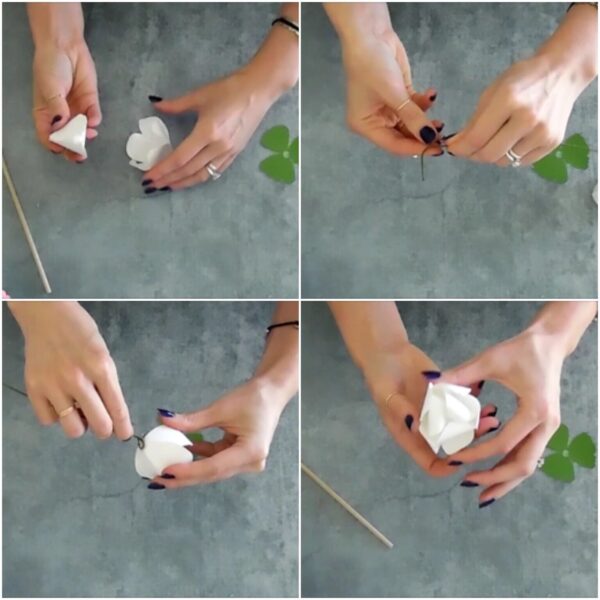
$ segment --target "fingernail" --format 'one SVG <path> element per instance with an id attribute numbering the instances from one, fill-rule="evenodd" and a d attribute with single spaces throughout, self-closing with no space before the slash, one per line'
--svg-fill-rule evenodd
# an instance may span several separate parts
<path id="1" fill-rule="evenodd" d="M 170 418 L 175 416 L 175 413 L 169 410 L 161 408 L 157 408 L 157 411 L 162 415 L 160 416 L 168 417 Z"/>
<path id="2" fill-rule="evenodd" d="M 149 95 L 148 97 L 149 101 L 153 103 L 162 101 L 163 99 L 162 97 L 154 95 Z"/>
<path id="3" fill-rule="evenodd" d="M 152 183 L 152 179 L 146 179 L 141 182 L 142 187 L 148 185 Z"/>
<path id="4" fill-rule="evenodd" d="M 483 380 L 479 382 L 478 387 L 480 391 L 483 387 L 485 383 L 485 380 Z"/>
<path id="5" fill-rule="evenodd" d="M 408 415 L 405 419 L 405 423 L 408 429 L 411 430 L 412 425 L 414 421 L 414 419 L 412 415 Z"/>
<path id="6" fill-rule="evenodd" d="M 436 127 L 436 130 L 439 132 L 441 132 L 445 126 L 445 123 L 440 124 L 442 125 Z"/>
<path id="7" fill-rule="evenodd" d="M 420 135 L 422 140 L 427 144 L 429 144 L 434 141 L 436 137 L 436 133 L 434 129 L 428 126 L 424 126 L 420 131 Z"/>
<path id="8" fill-rule="evenodd" d="M 460 485 L 463 487 L 473 488 L 474 487 L 478 487 L 479 484 L 476 483 L 471 481 L 465 480 L 466 481 L 462 481 Z"/>
<path id="9" fill-rule="evenodd" d="M 447 463 L 451 466 L 459 466 L 463 464 L 463 462 L 462 461 L 458 461 L 454 460 Z"/>
<path id="10" fill-rule="evenodd" d="M 432 155 L 434 157 L 438 157 L 444 155 L 444 151 L 442 150 L 440 153 Z"/>
<path id="11" fill-rule="evenodd" d="M 57 115 L 52 119 L 51 124 L 52 125 L 53 125 L 62 119 L 60 115 Z"/>
<path id="12" fill-rule="evenodd" d="M 456 132 L 449 134 L 443 137 L 443 140 L 448 140 L 456 135 Z"/>
<path id="13" fill-rule="evenodd" d="M 448 154 L 452 156 L 455 156 L 455 154 L 448 150 L 447 149 Z"/>
<path id="14" fill-rule="evenodd" d="M 426 379 L 431 380 L 441 377 L 441 372 L 432 370 L 428 370 L 426 371 L 422 371 L 422 374 Z"/>
<path id="15" fill-rule="evenodd" d="M 147 487 L 148 489 L 155 490 L 160 490 L 165 489 L 165 486 L 161 484 L 155 482 L 151 482 Z"/>
<path id="16" fill-rule="evenodd" d="M 479 504 L 479 507 L 480 509 L 490 505 L 495 502 L 495 499 L 493 497 L 492 499 L 485 501 Z"/>
<path id="17" fill-rule="evenodd" d="M 175 476 L 171 474 L 167 473 L 163 474 L 160 476 L 165 479 L 175 479 Z"/>
<path id="18" fill-rule="evenodd" d="M 487 433 L 490 433 L 496 431 L 501 427 L 502 423 L 499 423 L 499 425 L 493 428 L 489 429 Z"/>
<path id="19" fill-rule="evenodd" d="M 492 417 L 496 416 L 496 415 L 498 411 L 498 409 L 495 405 L 494 408 L 493 412 L 489 413 L 488 417 L 489 416 L 493 416 Z"/>
<path id="20" fill-rule="evenodd" d="M 159 189 L 159 191 L 165 192 L 168 191 L 172 191 L 171 187 L 167 186 L 164 187 Z"/>
<path id="21" fill-rule="evenodd" d="M 149 187 L 144 190 L 145 195 L 146 194 L 150 194 L 155 192 L 156 190 L 157 189 L 153 187 Z"/>
<path id="22" fill-rule="evenodd" d="M 437 93 L 436 93 L 429 97 L 430 101 L 435 101 L 437 97 Z"/>

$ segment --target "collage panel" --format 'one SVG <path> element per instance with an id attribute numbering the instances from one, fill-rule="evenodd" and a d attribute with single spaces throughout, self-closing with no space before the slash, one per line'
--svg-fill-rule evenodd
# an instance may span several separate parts
<path id="1" fill-rule="evenodd" d="M 54 298 L 95 299 L 298 298 L 298 33 L 288 23 L 298 22 L 298 3 L 95 3 L 55 4 L 3 3 L 3 149 L 6 166 L 50 284 L 47 290 L 42 287 L 11 198 L 11 187 L 3 182 L 3 290 L 13 298 L 36 298 L 51 292 Z M 70 40 L 56 48 L 54 36 Z"/>
<path id="2" fill-rule="evenodd" d="M 302 306 L 302 447 L 301 552 L 302 597 L 597 597 L 597 472 L 595 462 L 598 414 L 597 391 L 598 384 L 596 303 L 378 301 L 374 302 L 304 302 Z"/>
<path id="3" fill-rule="evenodd" d="M 594 196 L 597 179 L 597 7 L 581 2 L 567 11 L 570 3 L 431 3 L 392 2 L 373 3 L 302 3 L 302 294 L 304 298 L 591 298 L 597 295 L 597 204 Z"/>
<path id="4" fill-rule="evenodd" d="M 3 597 L 298 597 L 298 303 L 250 302 L 15 302 L 3 304 Z M 267 325 L 291 323 L 272 328 L 265 339 Z"/>

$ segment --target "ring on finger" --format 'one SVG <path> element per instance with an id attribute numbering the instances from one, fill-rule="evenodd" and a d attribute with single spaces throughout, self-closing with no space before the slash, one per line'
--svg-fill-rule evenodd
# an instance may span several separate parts
<path id="1" fill-rule="evenodd" d="M 517 154 L 511 149 L 509 149 L 505 154 L 511 163 L 511 166 L 516 167 L 520 167 L 521 165 L 521 161 L 523 157 Z"/>
<path id="2" fill-rule="evenodd" d="M 393 397 L 399 394 L 399 392 L 392 392 L 386 397 L 384 401 L 384 405 L 386 409 L 389 408 L 389 405 Z"/>
<path id="3" fill-rule="evenodd" d="M 74 404 L 58 412 L 58 416 L 60 420 L 61 419 L 69 415 L 77 409 L 79 408 L 79 405 L 76 401 Z"/>
<path id="4" fill-rule="evenodd" d="M 395 112 L 398 113 L 411 102 L 411 98 L 408 98 L 398 106 L 395 108 Z"/>
<path id="5" fill-rule="evenodd" d="M 206 170 L 207 170 L 212 180 L 214 181 L 218 180 L 221 176 L 221 174 L 218 170 L 213 163 L 209 162 L 206 166 Z"/>

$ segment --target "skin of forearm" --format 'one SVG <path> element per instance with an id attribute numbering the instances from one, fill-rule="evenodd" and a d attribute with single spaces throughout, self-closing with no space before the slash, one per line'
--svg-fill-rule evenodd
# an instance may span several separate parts
<path id="1" fill-rule="evenodd" d="M 537 314 L 527 330 L 553 336 L 566 357 L 574 351 L 585 331 L 597 314 L 597 303 L 593 301 L 558 301 L 547 303 Z"/>
<path id="2" fill-rule="evenodd" d="M 324 8 L 342 43 L 352 43 L 368 35 L 379 36 L 392 28 L 388 9 L 386 3 L 324 3 Z"/>
<path id="3" fill-rule="evenodd" d="M 352 359 L 362 372 L 366 371 L 370 361 L 375 355 L 383 353 L 393 353 L 401 350 L 403 346 L 409 342 L 408 335 L 396 306 L 393 302 L 355 302 L 342 301 L 328 303 Z"/>
<path id="4" fill-rule="evenodd" d="M 537 55 L 547 60 L 550 68 L 566 69 L 575 82 L 585 88 L 597 75 L 597 8 L 588 4 L 574 5 L 568 12 L 553 35 L 539 48 Z"/>
<path id="5" fill-rule="evenodd" d="M 84 37 L 84 22 L 81 3 L 27 3 L 27 10 L 32 37 L 36 48 L 48 45 L 59 47 L 68 47 L 82 41 Z"/>
<path id="6" fill-rule="evenodd" d="M 284 407 L 297 392 L 299 376 L 298 368 L 299 354 L 299 330 L 292 326 L 287 326 L 273 329 L 267 337 L 265 349 L 260 362 L 255 372 L 255 379 L 269 386 L 277 392 L 275 396 L 281 399 Z M 291 302 L 279 302 L 272 318 L 273 324 L 299 320 L 298 302 Z"/>

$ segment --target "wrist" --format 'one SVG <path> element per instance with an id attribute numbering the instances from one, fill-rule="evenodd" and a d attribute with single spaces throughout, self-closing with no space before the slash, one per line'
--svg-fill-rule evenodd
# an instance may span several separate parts
<path id="1" fill-rule="evenodd" d="M 298 69 L 297 65 L 286 64 L 286 61 L 274 62 L 269 65 L 267 61 L 262 57 L 255 57 L 239 71 L 253 90 L 255 94 L 270 106 L 276 102 L 280 97 L 296 85 L 298 78 Z M 291 35 L 291 33 L 283 31 L 284 33 Z"/>
<path id="2" fill-rule="evenodd" d="M 48 4 L 42 3 L 38 4 L 30 3 L 27 8 L 34 46 L 36 50 L 51 49 L 67 50 L 84 42 L 84 26 L 82 10 L 80 3 Z"/>
<path id="3" fill-rule="evenodd" d="M 261 397 L 267 398 L 270 404 L 275 406 L 281 413 L 297 391 L 297 384 L 295 388 L 292 379 L 284 373 L 278 372 L 274 369 L 254 375 L 251 379 L 251 383 L 255 388 Z"/>

